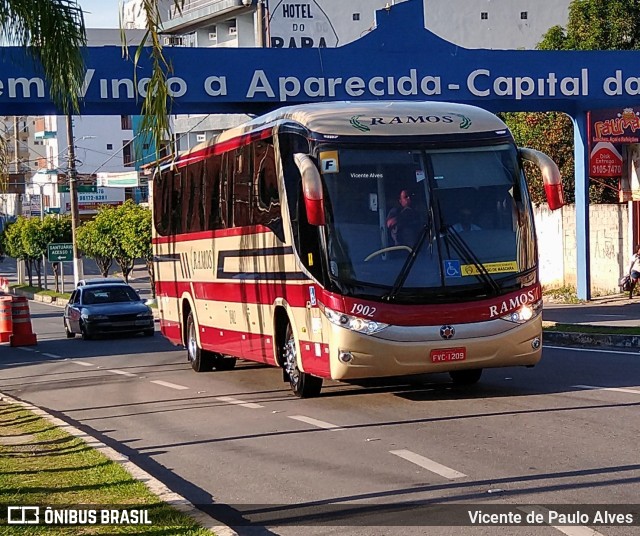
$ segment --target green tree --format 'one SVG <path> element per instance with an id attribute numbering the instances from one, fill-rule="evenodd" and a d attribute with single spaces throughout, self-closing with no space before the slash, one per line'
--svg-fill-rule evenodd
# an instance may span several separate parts
<path id="1" fill-rule="evenodd" d="M 123 224 L 121 228 L 123 243 L 130 258 L 135 259 L 144 259 L 150 279 L 152 295 L 155 299 L 155 274 L 153 264 L 153 260 L 151 238 L 151 211 L 147 208 L 140 206 L 129 201 L 122 206 L 123 216 Z"/>
<path id="2" fill-rule="evenodd" d="M 569 6 L 569 15 L 566 28 L 559 26 L 552 27 L 543 36 L 537 47 L 540 50 L 640 50 L 640 3 L 636 0 L 573 0 Z M 547 113 L 511 113 L 503 115 L 514 136 L 516 143 L 547 152 L 558 164 L 562 173 L 567 200 L 572 203 L 575 197 L 573 143 L 573 129 L 570 119 L 563 114 L 556 112 Z M 589 187 L 590 202 L 598 203 L 618 202 L 617 178 L 606 178 L 602 180 L 591 179 Z M 528 175 L 533 178 L 532 196 L 536 202 L 543 202 L 540 193 L 541 178 L 533 172 Z"/>
<path id="3" fill-rule="evenodd" d="M 101 273 L 102 277 L 107 277 L 113 262 L 113 254 L 115 241 L 113 223 L 109 218 L 104 217 L 102 218 L 97 217 L 85 223 L 77 229 L 76 236 L 78 247 L 83 253 L 86 256 L 94 259 Z"/>
<path id="4" fill-rule="evenodd" d="M 17 259 L 25 260 L 25 251 L 22 240 L 22 229 L 27 219 L 23 217 L 19 217 L 15 222 L 11 223 L 5 228 L 3 241 L 6 254 Z"/>
<path id="5" fill-rule="evenodd" d="M 38 275 L 38 286 L 40 286 L 41 278 L 41 274 L 40 270 L 43 248 L 42 246 L 44 239 L 42 232 L 42 225 L 39 219 L 31 218 L 19 217 L 16 221 L 8 226 L 5 236 L 5 242 L 7 249 L 7 253 L 11 256 L 24 261 L 30 286 L 33 286 L 33 273 L 35 268 Z"/>

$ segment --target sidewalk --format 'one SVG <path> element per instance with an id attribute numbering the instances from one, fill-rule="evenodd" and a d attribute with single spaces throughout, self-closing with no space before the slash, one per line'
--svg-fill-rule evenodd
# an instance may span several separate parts
<path id="1" fill-rule="evenodd" d="M 594 298 L 588 302 L 573 304 L 552 303 L 545 299 L 543 314 L 544 324 L 551 323 L 570 325 L 573 331 L 551 331 L 545 330 L 543 339 L 547 343 L 561 345 L 622 347 L 631 348 L 640 348 L 640 335 L 610 333 L 617 328 L 625 329 L 634 328 L 640 329 L 640 296 L 634 296 L 631 300 L 626 293 Z M 597 333 L 597 328 L 602 328 L 603 334 Z"/>

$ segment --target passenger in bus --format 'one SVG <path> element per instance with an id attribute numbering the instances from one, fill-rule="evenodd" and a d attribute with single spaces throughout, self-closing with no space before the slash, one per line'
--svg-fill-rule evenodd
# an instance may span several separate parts
<path id="1" fill-rule="evenodd" d="M 459 221 L 452 226 L 453 229 L 458 232 L 475 231 L 481 230 L 481 227 L 474 223 L 473 222 L 472 212 L 470 208 L 465 206 L 460 209 L 459 216 Z"/>
<path id="2" fill-rule="evenodd" d="M 387 216 L 386 223 L 391 239 L 393 245 L 404 245 L 412 247 L 416 242 L 419 232 L 420 225 L 418 216 L 412 205 L 412 194 L 406 189 L 402 189 L 399 195 L 398 205 L 390 210 Z"/>

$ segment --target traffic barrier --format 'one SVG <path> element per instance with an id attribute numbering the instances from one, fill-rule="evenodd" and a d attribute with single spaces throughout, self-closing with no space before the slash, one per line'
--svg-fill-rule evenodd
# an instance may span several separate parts
<path id="1" fill-rule="evenodd" d="M 13 331 L 10 337 L 10 346 L 31 346 L 37 344 L 37 338 L 32 329 L 28 301 L 26 297 L 18 296 L 14 296 L 12 303 L 12 315 Z"/>
<path id="2" fill-rule="evenodd" d="M 13 330 L 12 313 L 12 296 L 0 296 L 0 342 L 9 342 Z"/>

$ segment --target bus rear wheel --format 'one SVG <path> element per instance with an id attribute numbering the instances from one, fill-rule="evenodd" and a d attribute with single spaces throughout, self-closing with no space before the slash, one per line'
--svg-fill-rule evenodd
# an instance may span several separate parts
<path id="1" fill-rule="evenodd" d="M 483 369 L 472 369 L 468 370 L 460 370 L 448 372 L 454 384 L 459 385 L 471 385 L 477 383 L 482 375 Z"/>
<path id="2" fill-rule="evenodd" d="M 311 398 L 319 395 L 322 387 L 322 379 L 301 371 L 298 367 L 297 362 L 297 353 L 294 335 L 290 325 L 288 325 L 286 332 L 285 341 L 282 348 L 281 362 L 282 362 L 292 390 L 295 395 L 300 398 Z"/>
<path id="3" fill-rule="evenodd" d="M 190 312 L 187 318 L 186 335 L 186 340 L 187 358 L 195 372 L 205 372 L 213 370 L 215 362 L 214 356 L 208 352 L 203 351 L 198 345 L 196 334 L 196 327 L 194 318 L 192 312 Z"/>

